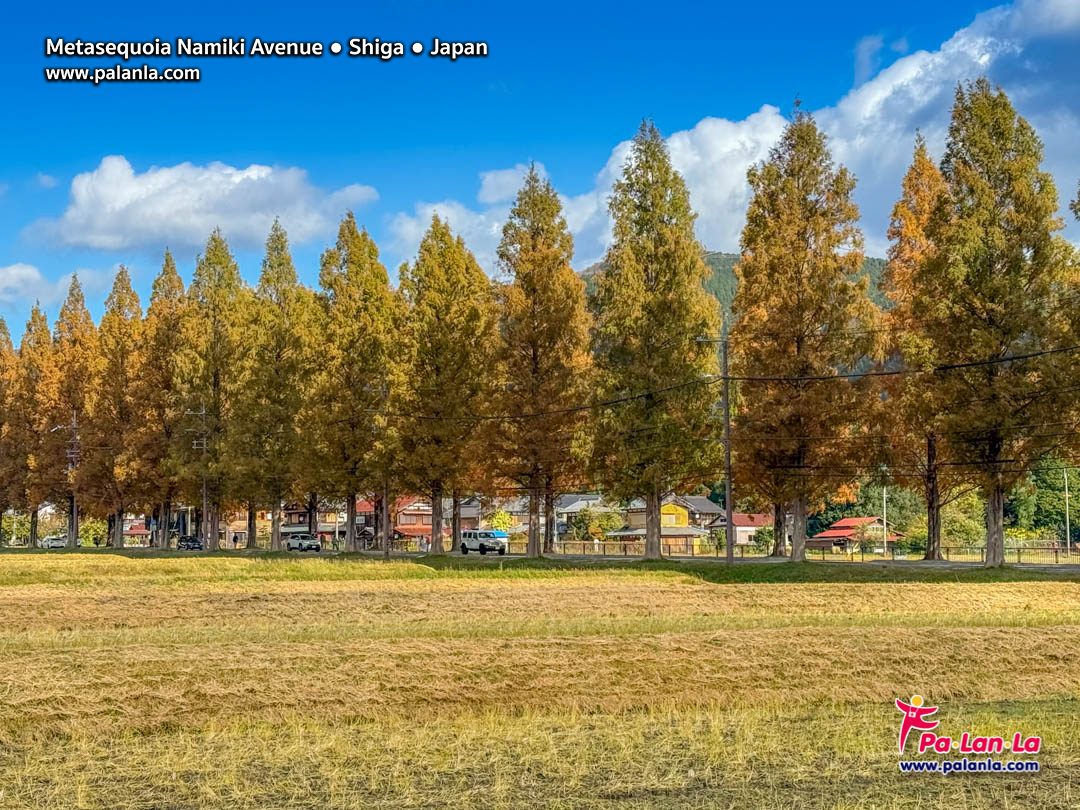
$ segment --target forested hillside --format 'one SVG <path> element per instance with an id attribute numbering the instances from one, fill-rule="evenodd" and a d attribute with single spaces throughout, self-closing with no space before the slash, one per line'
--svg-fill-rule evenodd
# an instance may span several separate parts
<path id="1" fill-rule="evenodd" d="M 725 327 L 730 323 L 730 311 L 736 287 L 736 279 L 734 269 L 740 254 L 721 252 L 708 252 L 705 256 L 706 264 L 712 269 L 712 275 L 705 286 L 719 301 L 723 315 Z M 881 291 L 880 286 L 886 262 L 883 258 L 868 258 L 864 261 L 864 272 L 869 275 L 871 281 L 870 296 L 881 307 L 889 307 L 887 298 Z M 593 277 L 602 265 L 598 262 L 581 271 L 591 293 Z"/>

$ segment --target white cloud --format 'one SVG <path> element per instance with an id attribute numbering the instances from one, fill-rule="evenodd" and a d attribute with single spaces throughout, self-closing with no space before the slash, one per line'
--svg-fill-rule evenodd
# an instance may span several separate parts
<path id="1" fill-rule="evenodd" d="M 311 184 L 304 169 L 253 164 L 243 169 L 216 162 L 201 167 L 188 162 L 169 167 L 153 167 L 137 173 L 124 156 L 107 156 L 94 171 L 78 174 L 71 183 L 69 205 L 59 219 L 42 221 L 31 227 L 65 245 L 110 250 L 137 247 L 200 246 L 215 227 L 220 227 L 228 238 L 240 246 L 253 247 L 263 243 L 274 216 L 280 217 L 294 243 L 328 235 L 344 210 L 377 199 L 377 192 L 370 186 L 350 185 L 329 194 Z"/>
<path id="2" fill-rule="evenodd" d="M 906 37 L 901 37 L 890 44 L 890 49 L 895 52 L 901 54 L 906 54 L 909 49 L 909 44 Z"/>
<path id="3" fill-rule="evenodd" d="M 58 184 L 58 180 L 53 176 L 40 172 L 36 174 L 34 179 L 38 186 L 44 189 L 49 189 L 53 188 Z"/>
<path id="4" fill-rule="evenodd" d="M 481 187 L 477 195 L 477 200 L 482 203 L 489 204 L 506 202 L 514 199 L 523 182 L 529 168 L 527 164 L 519 163 L 512 168 L 482 172 L 480 175 Z M 535 166 L 539 176 L 546 177 L 546 172 L 542 164 L 536 162 Z"/>
<path id="5" fill-rule="evenodd" d="M 817 119 L 830 138 L 834 159 L 850 168 L 859 180 L 856 191 L 869 255 L 884 255 L 889 212 L 899 191 L 900 180 L 910 160 L 915 132 L 921 131 L 938 157 L 945 142 L 950 108 L 957 83 L 986 75 L 1007 91 L 1018 109 L 1035 127 L 1046 146 L 1045 167 L 1055 175 L 1062 204 L 1073 196 L 1080 171 L 1080 86 L 1071 79 L 1080 72 L 1080 4 L 1075 0 L 1019 0 L 1015 5 L 998 7 L 983 13 L 933 51 L 916 51 L 900 58 L 859 85 L 832 106 L 814 111 Z M 698 218 L 696 232 L 708 249 L 736 251 L 750 192 L 745 179 L 747 167 L 765 158 L 786 122 L 777 108 L 766 104 L 740 121 L 706 117 L 689 130 L 672 133 L 668 140 L 674 165 L 685 177 Z M 611 236 L 606 200 L 625 158 L 628 142 L 616 145 L 604 167 L 597 174 L 593 190 L 564 200 L 567 220 L 576 240 L 575 264 L 581 268 L 600 257 Z M 478 211 L 454 200 L 418 205 L 414 214 L 398 214 L 393 223 L 395 236 L 411 256 L 431 210 L 443 211 L 483 261 L 492 255 L 506 207 L 493 201 Z M 877 58 L 883 42 L 870 37 L 865 51 Z M 485 174 L 509 177 L 518 167 Z M 1069 217 L 1070 233 L 1075 239 L 1080 229 Z"/>
<path id="6" fill-rule="evenodd" d="M 854 49 L 855 58 L 854 79 L 856 86 L 860 85 L 870 78 L 880 65 L 881 61 L 880 54 L 885 41 L 881 35 L 870 35 L 859 40 Z"/>
<path id="7" fill-rule="evenodd" d="M 0 267 L 0 304 L 7 305 L 15 304 L 27 309 L 35 300 L 46 307 L 59 303 L 66 296 L 71 280 L 72 273 L 66 274 L 53 281 L 46 279 L 37 267 L 24 263 L 16 263 L 11 265 Z M 81 269 L 76 272 L 86 293 L 99 293 L 106 289 L 112 277 L 112 273 L 85 269 Z"/>

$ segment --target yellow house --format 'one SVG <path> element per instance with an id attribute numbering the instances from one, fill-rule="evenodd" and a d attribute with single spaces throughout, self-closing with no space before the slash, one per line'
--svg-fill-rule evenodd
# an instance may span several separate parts
<path id="1" fill-rule="evenodd" d="M 665 548 L 664 553 L 674 553 L 698 554 L 709 553 L 711 547 L 709 530 L 690 525 L 689 509 L 675 497 L 670 496 L 661 503 L 661 543 Z M 609 532 L 606 536 L 613 539 L 630 540 L 644 539 L 646 529 L 645 504 L 643 499 L 636 499 L 629 504 L 627 511 L 627 525 L 617 531 Z"/>
<path id="2" fill-rule="evenodd" d="M 661 505 L 661 527 L 689 528 L 689 511 L 683 506 L 673 501 Z M 645 502 L 641 502 L 640 508 L 635 508 L 638 502 L 634 501 L 630 506 L 627 513 L 628 526 L 632 529 L 645 529 Z"/>

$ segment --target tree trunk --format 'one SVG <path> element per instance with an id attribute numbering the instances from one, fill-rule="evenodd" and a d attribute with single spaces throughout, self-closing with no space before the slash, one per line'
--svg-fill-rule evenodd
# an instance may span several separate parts
<path id="1" fill-rule="evenodd" d="M 452 492 L 451 538 L 451 551 L 459 550 L 461 543 L 461 499 L 459 490 L 455 488 Z"/>
<path id="2" fill-rule="evenodd" d="M 282 520 L 281 499 L 275 498 L 272 508 L 270 548 L 271 552 L 280 552 L 282 549 L 281 524 Z"/>
<path id="3" fill-rule="evenodd" d="M 786 556 L 786 511 L 784 503 L 773 503 L 773 519 L 774 541 L 771 556 L 778 557 Z"/>
<path id="4" fill-rule="evenodd" d="M 220 504 L 216 503 L 211 503 L 208 510 L 208 515 L 206 520 L 207 538 L 206 549 L 210 551 L 217 551 L 219 547 Z"/>
<path id="5" fill-rule="evenodd" d="M 394 536 L 394 529 L 391 519 L 391 510 L 389 484 L 389 480 L 384 478 L 382 485 L 382 493 L 379 499 L 380 503 L 379 509 L 380 513 L 380 519 L 383 535 L 382 542 L 383 560 L 389 560 Z"/>
<path id="6" fill-rule="evenodd" d="M 649 559 L 658 559 L 662 558 L 661 537 L 661 496 L 659 490 L 655 489 L 646 494 L 646 508 L 645 512 L 646 528 L 644 558 Z"/>
<path id="7" fill-rule="evenodd" d="M 307 508 L 308 533 L 313 536 L 316 536 L 318 532 L 318 509 L 319 499 L 317 493 L 309 493 Z"/>
<path id="8" fill-rule="evenodd" d="M 79 520 L 76 497 L 73 493 L 68 496 L 69 507 L 67 537 L 66 544 L 68 548 L 74 548 L 78 546 L 78 526 Z"/>
<path id="9" fill-rule="evenodd" d="M 527 552 L 528 557 L 541 557 L 541 552 L 539 507 L 542 489 L 534 484 L 529 488 L 528 521 Z"/>
<path id="10" fill-rule="evenodd" d="M 989 494 L 986 510 L 986 547 L 985 566 L 990 567 L 1000 566 L 1004 564 L 1003 514 L 1005 495 L 1004 489 L 999 480 L 996 480 Z"/>
<path id="11" fill-rule="evenodd" d="M 805 550 L 807 519 L 807 502 L 805 496 L 800 496 L 793 501 L 793 530 L 791 556 L 792 561 L 805 561 Z"/>
<path id="12" fill-rule="evenodd" d="M 30 548 L 38 548 L 38 505 L 33 505 L 30 510 L 30 522 L 28 544 Z"/>
<path id="13" fill-rule="evenodd" d="M 119 549 L 124 548 L 124 519 L 125 509 L 122 507 L 117 510 L 113 528 L 112 547 Z"/>
<path id="14" fill-rule="evenodd" d="M 164 549 L 170 549 L 170 528 L 172 520 L 171 505 L 171 500 L 167 497 L 163 502 L 161 506 L 161 519 L 158 525 L 158 547 Z"/>
<path id="15" fill-rule="evenodd" d="M 247 514 L 247 536 L 245 545 L 249 548 L 255 547 L 255 540 L 257 531 L 256 510 L 255 505 L 249 502 Z"/>
<path id="16" fill-rule="evenodd" d="M 927 525 L 928 531 L 926 552 L 923 559 L 930 560 L 939 560 L 943 559 L 941 547 L 941 516 L 940 493 L 937 474 L 936 447 L 936 436 L 931 432 L 927 437 L 927 472 L 925 484 L 925 490 L 927 509 Z"/>
<path id="17" fill-rule="evenodd" d="M 432 503 L 431 538 L 429 550 L 430 554 L 443 554 L 445 550 L 443 544 L 443 484 L 440 480 L 432 484 Z"/>
<path id="18" fill-rule="evenodd" d="M 557 532 L 557 525 L 555 511 L 555 502 L 554 493 L 551 481 L 547 480 L 544 493 L 544 525 L 545 525 L 543 546 L 545 554 L 554 553 L 554 544 Z"/>
<path id="19" fill-rule="evenodd" d="M 3 531 L 3 520 L 7 510 L 6 505 L 0 505 L 0 547 L 5 546 L 6 543 Z M 15 517 L 13 512 L 13 531 L 14 533 Z"/>
<path id="20" fill-rule="evenodd" d="M 359 551 L 356 532 L 356 507 L 357 495 L 354 493 L 350 493 L 347 498 L 346 509 L 346 521 L 345 552 L 355 552 Z"/>

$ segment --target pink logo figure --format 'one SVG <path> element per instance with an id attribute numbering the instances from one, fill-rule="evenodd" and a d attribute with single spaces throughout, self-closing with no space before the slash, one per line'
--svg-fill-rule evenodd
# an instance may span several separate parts
<path id="1" fill-rule="evenodd" d="M 935 706 L 923 706 L 923 698 L 919 695 L 912 695 L 910 703 L 906 703 L 899 699 L 895 701 L 897 707 L 904 715 L 901 726 L 898 741 L 899 752 L 903 754 L 906 741 L 908 734 L 912 729 L 931 730 L 939 726 L 939 721 L 926 719 L 939 708 Z"/>

